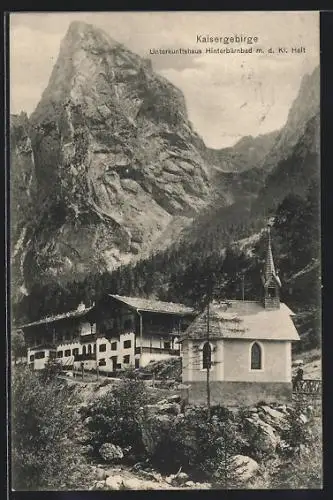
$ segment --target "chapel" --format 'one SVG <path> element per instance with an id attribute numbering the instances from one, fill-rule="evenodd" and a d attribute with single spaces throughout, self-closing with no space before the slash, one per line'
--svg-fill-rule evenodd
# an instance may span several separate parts
<path id="1" fill-rule="evenodd" d="M 198 315 L 181 336 L 183 357 L 182 362 L 182 381 L 188 388 L 188 404 L 207 404 L 207 375 L 209 379 L 210 398 L 211 404 L 246 406 L 255 404 L 260 401 L 281 403 L 290 401 L 292 397 L 292 363 L 291 356 L 292 342 L 300 340 L 292 318 L 293 313 L 286 304 L 280 302 L 281 281 L 275 269 L 271 245 L 270 229 L 268 227 L 266 255 L 262 277 L 262 299 L 258 301 L 236 300 L 211 301 L 202 313 Z"/>

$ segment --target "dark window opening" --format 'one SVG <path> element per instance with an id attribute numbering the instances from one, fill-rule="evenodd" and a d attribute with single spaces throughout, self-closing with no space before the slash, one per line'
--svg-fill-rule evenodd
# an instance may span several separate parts
<path id="1" fill-rule="evenodd" d="M 72 351 L 72 355 L 74 356 L 78 356 L 79 354 L 79 349 L 78 348 L 74 348 Z"/>
<path id="2" fill-rule="evenodd" d="M 106 344 L 100 344 L 99 347 L 99 352 L 106 352 Z"/>
<path id="3" fill-rule="evenodd" d="M 30 355 L 30 361 L 34 361 L 35 357 L 34 355 Z"/>
<path id="4" fill-rule="evenodd" d="M 49 355 L 50 359 L 52 359 L 56 358 L 56 351 L 50 351 Z"/>
<path id="5" fill-rule="evenodd" d="M 67 357 L 71 356 L 71 350 L 69 349 L 70 350 L 65 350 L 64 356 Z"/>
<path id="6" fill-rule="evenodd" d="M 260 346 L 256 343 L 255 342 L 252 346 L 251 351 L 251 369 L 254 370 L 258 370 L 262 368 L 262 355 Z"/>
<path id="7" fill-rule="evenodd" d="M 92 352 L 92 347 L 90 343 L 88 346 L 88 354 L 91 354 Z"/>
<path id="8" fill-rule="evenodd" d="M 135 368 L 139 368 L 139 359 L 135 359 Z"/>
<path id="9" fill-rule="evenodd" d="M 130 357 L 129 355 L 125 355 L 123 358 L 123 363 L 125 364 L 129 364 L 130 362 Z"/>
<path id="10" fill-rule="evenodd" d="M 63 351 L 58 351 L 57 353 L 57 357 L 60 358 L 64 357 L 63 356 Z"/>
<path id="11" fill-rule="evenodd" d="M 211 355 L 212 352 L 211 347 L 209 342 L 206 342 L 203 347 L 203 369 L 210 369 L 212 364 Z"/>
<path id="12" fill-rule="evenodd" d="M 82 352 L 84 356 L 85 355 L 87 354 L 87 352 L 86 347 L 84 344 Z"/>
<path id="13" fill-rule="evenodd" d="M 164 349 L 171 349 L 171 343 L 170 341 L 166 341 L 165 343 L 164 341 Z"/>
<path id="14" fill-rule="evenodd" d="M 106 366 L 106 361 L 103 357 L 103 359 L 100 359 L 98 365 L 101 366 Z"/>
<path id="15" fill-rule="evenodd" d="M 276 292 L 276 288 L 270 287 L 269 289 L 268 287 L 267 296 L 270 298 L 275 298 L 277 296 Z"/>
<path id="16" fill-rule="evenodd" d="M 36 352 L 35 355 L 35 359 L 41 359 L 45 358 L 45 351 L 39 351 L 41 352 Z"/>
<path id="17" fill-rule="evenodd" d="M 124 348 L 130 348 L 131 346 L 131 340 L 128 340 L 124 341 Z"/>
<path id="18" fill-rule="evenodd" d="M 116 349 L 117 351 L 117 342 L 112 342 L 111 345 L 111 350 L 115 351 Z"/>

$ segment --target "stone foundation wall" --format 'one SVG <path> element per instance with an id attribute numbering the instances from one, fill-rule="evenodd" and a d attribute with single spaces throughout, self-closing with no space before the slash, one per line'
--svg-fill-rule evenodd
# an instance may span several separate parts
<path id="1" fill-rule="evenodd" d="M 268 403 L 290 403 L 292 400 L 292 384 L 280 382 L 216 382 L 212 381 L 210 384 L 211 398 L 211 404 L 218 404 L 224 406 L 249 406 L 254 405 L 261 401 Z M 188 404 L 199 405 L 205 405 L 207 402 L 206 382 L 191 382 L 188 389 L 182 389 L 182 397 L 184 400 L 188 399 Z"/>

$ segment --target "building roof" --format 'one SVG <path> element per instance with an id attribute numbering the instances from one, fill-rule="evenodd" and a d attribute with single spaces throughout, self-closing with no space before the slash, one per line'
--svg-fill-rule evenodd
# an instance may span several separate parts
<path id="1" fill-rule="evenodd" d="M 261 302 L 249 301 L 232 300 L 225 302 L 211 302 L 209 309 L 209 338 L 215 338 L 269 340 L 299 340 L 299 336 L 291 318 L 293 313 L 285 304 L 281 303 L 279 309 L 269 310 L 264 308 Z M 207 307 L 191 324 L 181 336 L 181 340 L 188 339 L 203 339 L 207 338 Z"/>
<path id="2" fill-rule="evenodd" d="M 52 344 L 48 344 L 46 343 L 44 344 L 40 344 L 36 346 L 30 348 L 30 351 L 40 350 L 43 349 L 56 350 L 56 345 Z"/>
<path id="3" fill-rule="evenodd" d="M 93 307 L 93 306 L 83 309 L 77 309 L 73 311 L 68 312 L 53 316 L 50 316 L 37 321 L 18 326 L 17 328 L 22 329 L 34 326 L 51 323 L 61 320 L 66 319 L 73 318 L 77 318 L 85 316 Z"/>
<path id="4" fill-rule="evenodd" d="M 194 314 L 195 310 L 182 304 L 170 302 L 166 302 L 153 299 L 148 299 L 123 296 L 108 294 L 113 298 L 139 311 L 146 311 L 162 313 L 177 314 L 185 315 L 188 314 Z"/>

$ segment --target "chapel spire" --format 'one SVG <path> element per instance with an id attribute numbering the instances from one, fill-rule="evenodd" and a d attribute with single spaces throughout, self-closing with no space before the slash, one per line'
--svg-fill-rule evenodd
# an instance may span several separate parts
<path id="1" fill-rule="evenodd" d="M 279 290 L 281 286 L 281 282 L 275 269 L 271 245 L 270 225 L 268 225 L 267 230 L 267 245 L 263 276 L 262 278 L 264 289 L 264 307 L 268 309 L 276 309 L 280 307 Z"/>

